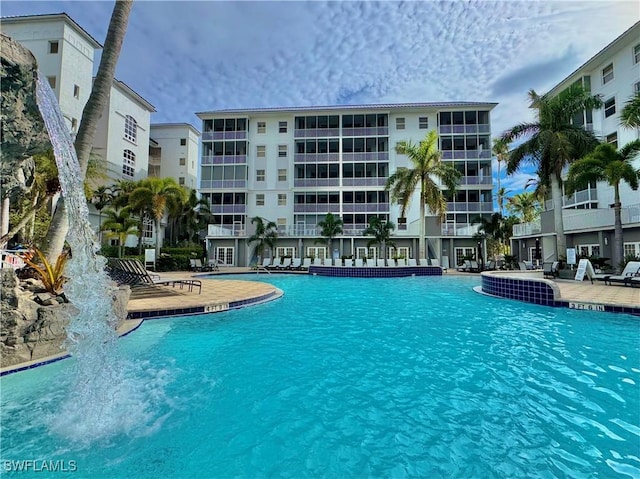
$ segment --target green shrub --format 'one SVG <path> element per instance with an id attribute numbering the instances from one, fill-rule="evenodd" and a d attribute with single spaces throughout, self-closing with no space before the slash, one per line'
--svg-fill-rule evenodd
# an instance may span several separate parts
<path id="1" fill-rule="evenodd" d="M 200 246 L 191 246 L 189 247 L 165 247 L 161 248 L 161 254 L 166 254 L 172 256 L 186 256 L 192 258 L 204 258 L 204 249 Z"/>

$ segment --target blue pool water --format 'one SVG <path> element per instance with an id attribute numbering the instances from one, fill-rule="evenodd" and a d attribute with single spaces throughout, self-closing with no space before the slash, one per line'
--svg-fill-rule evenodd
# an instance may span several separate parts
<path id="1" fill-rule="evenodd" d="M 148 321 L 118 344 L 132 365 L 127 378 L 113 388 L 126 388 L 128 381 L 145 384 L 131 398 L 135 404 L 112 435 L 94 438 L 91 430 L 82 431 L 81 419 L 65 425 L 56 414 L 65 398 L 74 360 L 68 360 L 1 379 L 2 471 L 7 472 L 6 461 L 58 461 L 58 467 L 73 465 L 78 471 L 70 477 L 149 478 L 293 477 L 297 478 L 424 477 L 498 478 L 513 477 L 640 477 L 640 338 L 638 317 L 543 307 L 481 296 L 471 290 L 479 279 L 446 277 L 363 279 L 273 275 L 242 277 L 270 282 L 286 292 L 282 299 L 259 306 L 224 313 Z M 8 473 L 8 477 L 62 477 L 59 472 Z"/>

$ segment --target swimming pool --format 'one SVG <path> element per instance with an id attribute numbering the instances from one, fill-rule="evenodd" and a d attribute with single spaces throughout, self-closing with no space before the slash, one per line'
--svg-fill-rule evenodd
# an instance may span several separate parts
<path id="1" fill-rule="evenodd" d="M 282 299 L 264 305 L 212 315 L 152 320 L 118 343 L 124 357 L 132 362 L 126 381 L 142 381 L 145 387 L 131 399 L 136 402 L 117 433 L 82 443 L 54 431 L 69 430 L 51 426 L 65 396 L 73 359 L 2 378 L 2 462 L 28 460 L 74 461 L 78 477 L 464 477 L 637 477 L 640 473 L 640 360 L 638 319 L 627 315 L 566 310 L 486 297 L 472 291 L 479 278 L 442 277 L 379 279 L 329 278 L 308 276 L 254 275 L 240 278 L 268 281 L 286 292 Z M 31 472 L 18 477 L 60 477 L 60 473 Z"/>

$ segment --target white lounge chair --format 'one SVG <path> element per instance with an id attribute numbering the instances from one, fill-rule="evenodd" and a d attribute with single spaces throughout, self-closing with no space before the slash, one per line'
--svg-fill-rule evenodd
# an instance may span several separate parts
<path id="1" fill-rule="evenodd" d="M 301 269 L 307 269 L 307 271 L 310 265 L 311 267 L 312 261 L 310 257 L 305 257 L 301 266 Z"/>
<path id="2" fill-rule="evenodd" d="M 406 267 L 407 265 L 406 259 L 402 258 L 401 259 L 397 259 L 397 266 L 400 267 Z"/>
<path id="3" fill-rule="evenodd" d="M 627 263 L 624 269 L 620 275 L 613 275 L 609 276 L 604 279 L 605 283 L 610 285 L 613 283 L 617 283 L 627 285 L 627 284 L 632 285 L 634 284 L 630 281 L 636 276 L 640 275 L 640 261 L 631 261 Z"/>
<path id="4" fill-rule="evenodd" d="M 422 266 L 428 266 L 429 264 L 428 260 L 425 258 L 420 258 L 419 261 L 419 265 Z"/>
<path id="5" fill-rule="evenodd" d="M 363 261 L 361 258 L 357 258 L 359 259 L 355 259 L 355 267 L 356 267 L 360 268 L 364 266 Z"/>
<path id="6" fill-rule="evenodd" d="M 269 269 L 276 269 L 280 266 L 282 262 L 282 258 L 278 256 L 278 257 L 273 258 L 273 260 L 271 264 L 266 267 Z"/>
<path id="7" fill-rule="evenodd" d="M 290 269 L 300 269 L 302 262 L 301 258 L 293 258 L 291 262 Z"/>
<path id="8" fill-rule="evenodd" d="M 430 260 L 432 266 L 436 266 L 438 267 L 440 266 L 440 262 L 439 259 L 434 258 Z"/>
<path id="9" fill-rule="evenodd" d="M 265 268 L 269 267 L 272 263 L 272 259 L 267 257 L 265 257 L 264 259 L 263 257 L 262 267 Z"/>
<path id="10" fill-rule="evenodd" d="M 322 266 L 322 260 L 319 258 L 317 257 L 313 259 L 313 266 Z"/>
<path id="11" fill-rule="evenodd" d="M 283 257 L 282 263 L 278 265 L 277 266 L 278 269 L 287 269 L 291 266 L 292 262 L 292 259 L 289 257 L 285 257 L 284 259 Z"/>
<path id="12" fill-rule="evenodd" d="M 408 266 L 413 267 L 417 266 L 417 262 L 415 258 L 411 258 L 409 259 L 408 260 Z"/>
<path id="13" fill-rule="evenodd" d="M 385 260 L 381 258 L 379 258 L 378 260 L 377 258 L 376 265 L 378 267 L 385 267 Z"/>

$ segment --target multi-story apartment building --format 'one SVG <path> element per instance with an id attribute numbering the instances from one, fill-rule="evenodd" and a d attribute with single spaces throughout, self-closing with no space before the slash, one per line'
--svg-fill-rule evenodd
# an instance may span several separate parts
<path id="1" fill-rule="evenodd" d="M 397 224 L 389 254 L 414 258 L 418 256 L 419 216 L 418 195 L 404 218 L 400 217 L 400 206 L 391 203 L 385 185 L 388 178 L 398 167 L 409 166 L 408 158 L 395 152 L 395 145 L 401 141 L 420 142 L 429 130 L 437 130 L 444 160 L 455 166 L 462 174 L 462 182 L 457 192 L 448 195 L 448 212 L 444 222 L 428 213 L 426 228 L 428 257 L 447 261 L 451 255 L 457 259 L 476 250 L 471 237 L 478 227 L 472 223 L 479 216 L 490 216 L 493 210 L 492 189 L 490 112 L 496 103 L 431 103 L 225 110 L 196 113 L 203 122 L 199 188 L 202 197 L 210 202 L 214 219 L 208 230 L 207 243 L 209 256 L 229 265 L 248 265 L 256 260 L 255 250 L 245 240 L 254 232 L 250 219 L 257 216 L 277 224 L 279 235 L 276 250 L 268 253 L 276 255 L 371 258 L 381 254 L 376 248 L 366 246 L 370 239 L 362 233 L 374 215 Z M 330 211 L 344 221 L 344 233 L 333 241 L 334 252 L 318 242 L 321 237 L 318 224 Z"/>
<path id="2" fill-rule="evenodd" d="M 629 100 L 640 91 L 640 22 L 638 22 L 550 90 L 548 94 L 555 95 L 576 83 L 602 98 L 604 105 L 601 109 L 583 112 L 574 118 L 574 123 L 592 130 L 600 139 L 620 147 L 640 137 L 640 131 L 636 128 L 631 129 L 620 126 L 620 113 Z M 568 247 L 575 248 L 578 254 L 611 258 L 613 245 L 614 213 L 612 206 L 614 202 L 614 189 L 606 183 L 599 182 L 584 190 L 563 198 L 563 218 Z M 556 252 L 552 201 L 548 201 L 539 221 L 518 225 L 514 228 L 513 247 L 514 253 L 522 259 L 532 259 L 535 249 L 535 238 L 541 238 L 543 260 L 555 259 L 558 255 L 563 256 L 566 252 Z M 640 191 L 634 191 L 624 182 L 620 188 L 625 254 L 640 255 Z M 640 167 L 640 158 L 635 159 L 635 168 Z"/>
<path id="3" fill-rule="evenodd" d="M 0 31 L 20 43 L 32 52 L 36 58 L 40 72 L 46 77 L 58 100 L 62 112 L 71 131 L 77 131 L 84 107 L 91 93 L 95 51 L 103 46 L 98 42 L 67 15 L 62 14 L 40 15 L 1 18 Z"/>
<path id="4" fill-rule="evenodd" d="M 149 176 L 160 177 L 174 177 L 178 183 L 192 189 L 197 189 L 198 155 L 200 132 L 190 124 L 184 123 L 151 124 L 151 141 L 149 157 Z"/>

